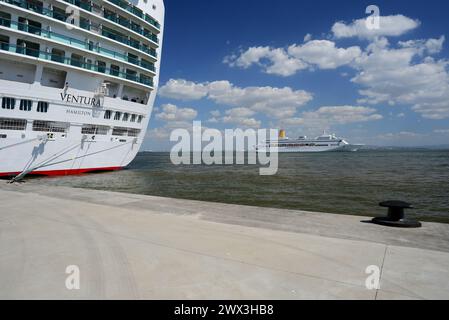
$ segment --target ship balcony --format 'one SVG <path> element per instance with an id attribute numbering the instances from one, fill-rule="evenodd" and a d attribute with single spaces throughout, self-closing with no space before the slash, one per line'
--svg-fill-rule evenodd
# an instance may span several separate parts
<path id="1" fill-rule="evenodd" d="M 113 12 L 109 11 L 105 11 L 104 14 L 104 18 L 105 18 L 113 22 L 131 30 L 138 34 L 143 36 L 158 45 L 159 41 L 158 36 L 143 28 L 137 24 L 118 15 Z"/>
<path id="2" fill-rule="evenodd" d="M 43 38 L 50 41 L 86 51 L 92 52 L 101 56 L 118 61 L 127 63 L 145 69 L 144 71 L 150 71 L 154 76 L 156 71 L 154 63 L 139 58 L 130 54 L 126 55 L 99 46 L 87 41 L 83 41 L 57 33 L 43 29 L 38 26 L 29 23 L 22 23 L 8 19 L 0 18 L 0 29 L 7 28 L 32 34 L 35 38 Z"/>
<path id="3" fill-rule="evenodd" d="M 88 34 L 105 39 L 111 40 L 117 43 L 125 45 L 133 49 L 144 53 L 156 61 L 158 57 L 157 50 L 139 42 L 126 35 L 117 32 L 100 24 L 96 24 L 82 17 L 81 17 L 79 26 L 80 30 L 85 30 Z M 63 10 L 56 7 L 52 10 L 36 5 L 25 0 L 0 0 L 0 2 L 4 2 L 9 5 L 21 8 L 22 9 L 31 11 L 33 13 L 54 19 L 65 24 L 68 24 L 67 19 L 70 16 Z M 99 16 L 95 15 L 97 18 L 103 18 Z M 106 18 L 104 21 L 108 21 Z"/>
<path id="4" fill-rule="evenodd" d="M 53 52 L 41 51 L 36 48 L 39 46 L 32 46 L 26 41 L 20 41 L 19 45 L 10 44 L 4 42 L 0 42 L 0 53 L 4 53 L 13 57 L 16 56 L 21 56 L 27 59 L 39 60 L 56 65 L 67 67 L 103 76 L 107 78 L 118 79 L 141 89 L 150 90 L 154 90 L 153 79 L 142 74 L 139 75 L 136 71 L 127 69 L 123 72 L 115 68 L 108 68 L 104 65 L 96 64 L 85 62 L 82 57 L 74 54 L 70 58 L 58 53 Z"/>
<path id="5" fill-rule="evenodd" d="M 161 27 L 159 23 L 153 18 L 148 14 L 144 14 L 142 10 L 130 4 L 126 1 L 122 0 L 105 0 L 105 4 L 107 3 L 114 8 L 117 9 L 121 8 L 135 17 L 138 17 L 139 19 L 144 21 L 154 27 L 157 32 L 159 32 Z"/>
<path id="6" fill-rule="evenodd" d="M 157 47 L 159 45 L 159 41 L 157 35 L 135 23 L 131 20 L 124 17 L 118 15 L 114 12 L 106 9 L 101 10 L 97 13 L 92 12 L 92 5 L 86 1 L 76 0 L 61 0 L 63 1 L 56 0 L 56 2 L 67 5 L 73 5 L 78 7 L 83 10 L 87 14 L 93 17 L 98 19 L 98 18 L 110 23 L 115 27 L 121 28 L 124 32 L 129 32 L 133 33 L 137 36 L 145 40 L 150 41 L 153 45 Z M 16 1 L 18 0 L 11 0 Z"/>

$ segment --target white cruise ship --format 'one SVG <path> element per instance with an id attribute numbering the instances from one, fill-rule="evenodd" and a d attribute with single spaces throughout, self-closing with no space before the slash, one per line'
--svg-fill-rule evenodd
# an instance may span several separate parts
<path id="1" fill-rule="evenodd" d="M 141 146 L 152 111 L 158 85 L 165 10 L 163 0 L 0 0 L 0 176 L 23 176 L 27 174 L 58 175 L 76 174 L 93 171 L 116 170 L 126 167 L 135 157 Z"/>
<path id="2" fill-rule="evenodd" d="M 256 146 L 257 151 L 262 152 L 279 152 L 283 153 L 288 152 L 323 152 L 341 150 L 347 150 L 354 151 L 357 149 L 349 149 L 350 145 L 346 140 L 337 137 L 333 134 L 328 134 L 324 133 L 321 136 L 311 139 L 305 136 L 300 137 L 296 139 L 289 139 L 286 135 L 285 130 L 280 130 L 279 135 L 279 139 L 276 141 L 271 141 L 269 140 L 260 145 Z"/>

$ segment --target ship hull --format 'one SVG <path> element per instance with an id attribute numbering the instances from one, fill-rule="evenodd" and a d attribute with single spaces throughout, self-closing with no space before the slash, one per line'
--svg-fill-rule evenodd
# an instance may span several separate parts
<path id="1" fill-rule="evenodd" d="M 44 137 L 35 135 L 22 138 L 22 136 L 14 138 L 0 139 L 0 158 L 2 162 L 0 166 L 0 176 L 14 176 L 26 171 L 29 174 L 46 175 L 50 176 L 61 175 L 73 175 L 99 171 L 112 171 L 119 170 L 127 166 L 135 157 L 140 147 L 137 139 L 129 137 L 112 141 L 98 136 L 81 136 L 70 139 L 64 137 L 60 134 L 49 140 Z"/>
<path id="2" fill-rule="evenodd" d="M 78 175 L 97 172 L 111 172 L 125 169 L 122 167 L 112 167 L 110 168 L 97 168 L 75 169 L 59 170 L 37 171 L 33 171 L 29 173 L 29 175 L 40 176 L 65 176 Z M 22 172 L 4 172 L 0 173 L 0 177 L 13 177 L 18 175 Z"/>
<path id="3" fill-rule="evenodd" d="M 338 146 L 336 147 L 305 147 L 283 148 L 261 148 L 256 151 L 261 152 L 269 152 L 288 153 L 313 153 L 330 152 L 342 150 L 344 150 L 345 146 Z"/>

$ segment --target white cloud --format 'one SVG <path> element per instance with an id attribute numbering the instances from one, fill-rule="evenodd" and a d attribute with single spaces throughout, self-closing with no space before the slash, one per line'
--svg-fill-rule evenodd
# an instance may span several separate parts
<path id="1" fill-rule="evenodd" d="M 435 54 L 440 53 L 443 48 L 443 46 L 445 41 L 445 37 L 443 34 L 440 38 L 436 39 L 431 39 L 411 40 L 403 42 L 402 41 L 398 43 L 400 47 L 407 48 L 414 48 L 418 50 L 421 55 L 425 53 L 431 54 Z"/>
<path id="2" fill-rule="evenodd" d="M 383 140 L 394 140 L 407 139 L 414 138 L 412 139 L 424 137 L 426 135 L 424 134 L 414 132 L 406 131 L 400 131 L 402 132 L 393 133 L 389 133 L 378 135 L 377 138 Z"/>
<path id="3" fill-rule="evenodd" d="M 371 30 L 367 28 L 366 23 L 367 19 L 358 19 L 349 24 L 342 22 L 338 22 L 333 25 L 332 30 L 333 33 L 336 38 L 346 38 L 357 37 L 363 39 L 372 39 L 383 36 L 400 36 L 420 26 L 420 20 L 414 20 L 403 15 L 395 15 L 393 16 L 380 16 L 380 28 Z"/>
<path id="4" fill-rule="evenodd" d="M 386 39 L 379 39 L 371 44 L 363 55 L 355 60 L 354 66 L 359 72 L 351 81 L 364 87 L 359 91 L 363 98 L 359 99 L 359 103 L 377 104 L 384 103 L 391 105 L 401 104 L 406 105 L 411 105 L 414 111 L 429 119 L 443 119 L 449 117 L 449 75 L 447 69 L 449 63 L 445 60 L 436 60 L 431 57 L 422 57 L 422 45 L 415 43 L 404 46 L 404 42 L 399 48 L 391 48 Z M 440 42 L 440 39 L 430 39 L 422 43 L 428 43 Z"/>
<path id="5" fill-rule="evenodd" d="M 261 112 L 275 118 L 283 118 L 291 116 L 296 112 L 297 108 L 304 105 L 312 99 L 312 95 L 306 91 L 300 90 L 295 91 L 288 87 L 280 88 L 268 87 L 251 87 L 241 88 L 234 86 L 226 81 L 211 83 L 209 93 L 209 98 L 217 103 L 233 107 L 244 107 L 252 109 L 254 111 Z"/>
<path id="6" fill-rule="evenodd" d="M 306 34 L 303 40 L 303 42 L 308 42 L 308 41 L 312 40 L 312 36 L 309 32 L 308 34 Z"/>
<path id="7" fill-rule="evenodd" d="M 269 56 L 265 57 L 270 61 L 270 64 L 266 65 L 265 70 L 266 74 L 271 74 L 283 76 L 285 77 L 293 75 L 299 71 L 307 68 L 309 66 L 305 62 L 299 59 L 296 59 L 290 56 L 285 50 L 281 48 L 272 49 Z"/>
<path id="8" fill-rule="evenodd" d="M 163 140 L 168 139 L 170 135 L 170 131 L 167 128 L 161 127 L 157 128 L 155 128 L 147 130 L 146 137 L 147 138 L 152 140 L 156 139 L 159 140 Z"/>
<path id="9" fill-rule="evenodd" d="M 378 114 L 376 109 L 362 106 L 325 106 L 313 111 L 304 112 L 300 117 L 287 119 L 283 123 L 284 125 L 291 126 L 296 126 L 301 125 L 307 128 L 315 128 L 319 130 L 324 129 L 328 129 L 334 125 L 343 125 L 347 124 L 365 122 L 379 120 L 383 118 L 382 115 Z"/>
<path id="10" fill-rule="evenodd" d="M 439 134 L 449 134 L 449 129 L 436 129 L 432 132 Z"/>
<path id="11" fill-rule="evenodd" d="M 203 84 L 199 84 L 181 79 L 171 79 L 163 86 L 159 89 L 158 94 L 163 97 L 176 99 L 179 100 L 199 100 L 207 95 L 207 88 Z"/>
<path id="12" fill-rule="evenodd" d="M 227 114 L 221 119 L 225 123 L 230 123 L 238 125 L 240 127 L 244 127 L 259 128 L 261 125 L 261 121 L 257 120 L 252 117 L 256 112 L 248 108 L 242 107 L 238 107 L 240 108 L 236 108 L 228 109 L 225 113 Z"/>
<path id="13" fill-rule="evenodd" d="M 292 56 L 305 62 L 311 65 L 315 65 L 322 69 L 335 69 L 341 66 L 349 64 L 356 58 L 360 56 L 362 52 L 360 48 L 357 46 L 350 47 L 346 49 L 344 48 L 337 48 L 334 42 L 326 40 L 312 40 L 303 45 L 293 45 L 288 48 L 288 53 Z"/>
<path id="14" fill-rule="evenodd" d="M 235 56 L 237 55 L 225 57 L 224 62 L 232 66 L 240 67 L 246 69 L 250 67 L 254 64 L 259 62 L 262 58 L 267 57 L 271 50 L 269 47 L 250 47 L 247 51 L 243 52 L 240 56 Z"/>
<path id="15" fill-rule="evenodd" d="M 185 129 L 192 133 L 193 120 L 195 120 L 198 114 L 196 110 L 192 108 L 181 108 L 175 105 L 171 104 L 164 104 L 158 109 L 162 110 L 158 113 L 157 112 L 155 118 L 164 122 L 162 126 L 157 128 L 153 128 L 147 131 L 146 137 L 150 139 L 154 139 L 162 141 L 167 141 L 169 138 L 172 131 L 176 129 Z"/>
<path id="16" fill-rule="evenodd" d="M 250 47 L 239 55 L 228 56 L 223 61 L 233 67 L 238 67 L 246 69 L 254 65 L 261 67 L 265 73 L 287 77 L 293 75 L 302 70 L 315 68 L 326 69 L 333 69 L 350 63 L 361 54 L 361 49 L 356 46 L 348 48 L 337 48 L 334 42 L 326 40 L 312 40 L 306 35 L 306 43 L 299 45 L 296 44 L 289 46 L 287 50 L 283 48 L 257 47 Z"/>
<path id="17" fill-rule="evenodd" d="M 234 108 L 226 110 L 226 115 L 230 117 L 238 117 L 236 118 L 245 117 L 249 117 L 254 115 L 255 113 L 254 111 L 248 108 L 242 107 L 238 107 L 240 108 Z"/>
<path id="18" fill-rule="evenodd" d="M 185 121 L 190 121 L 194 120 L 197 116 L 198 112 L 195 110 L 191 108 L 179 108 L 176 106 L 172 104 L 166 104 L 161 106 L 162 110 L 162 112 L 156 114 L 156 118 L 162 120 L 169 122 L 174 121 L 174 122 Z"/>
<path id="19" fill-rule="evenodd" d="M 429 54 L 433 54 L 441 52 L 443 45 L 445 41 L 445 36 L 443 35 L 438 39 L 431 39 L 427 40 L 425 44 L 426 48 L 427 49 Z"/>
<path id="20" fill-rule="evenodd" d="M 170 80 L 164 87 L 176 83 L 177 88 L 184 92 L 183 84 L 189 87 L 198 87 L 204 89 L 204 94 L 202 96 L 219 104 L 235 108 L 240 107 L 248 108 L 256 112 L 260 112 L 277 119 L 289 117 L 293 116 L 296 112 L 298 108 L 304 105 L 313 99 L 312 93 L 301 90 L 294 90 L 289 87 L 279 88 L 267 86 L 268 87 L 250 87 L 242 88 L 235 86 L 228 81 L 218 81 L 206 83 L 195 83 L 180 79 L 182 80 Z M 174 94 L 171 98 L 177 98 L 178 95 Z"/>
<path id="21" fill-rule="evenodd" d="M 220 110 L 214 110 L 209 113 L 214 117 L 219 117 L 221 114 Z"/>
<path id="22" fill-rule="evenodd" d="M 262 67 L 266 73 L 284 76 L 290 76 L 301 70 L 305 69 L 309 66 L 300 60 L 290 57 L 286 51 L 282 48 L 277 49 L 268 47 L 250 47 L 239 55 L 235 55 L 225 58 L 224 62 L 228 64 L 232 67 L 238 67 L 246 69 L 254 65 L 258 65 Z"/>

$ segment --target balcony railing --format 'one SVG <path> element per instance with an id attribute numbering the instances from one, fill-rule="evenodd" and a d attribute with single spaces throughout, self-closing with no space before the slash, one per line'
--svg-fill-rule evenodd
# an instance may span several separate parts
<path id="1" fill-rule="evenodd" d="M 70 58 L 60 55 L 21 46 L 0 42 L 0 46 L 1 50 L 12 52 L 29 56 L 44 60 L 52 61 L 60 64 L 69 65 L 85 69 L 86 70 L 98 72 L 106 74 L 123 79 L 125 79 L 148 86 L 153 87 L 153 83 L 152 79 L 145 76 L 131 75 L 128 73 L 121 72 L 115 69 L 106 68 L 106 67 L 95 64 L 86 63 L 84 59 L 76 58 Z"/>
<path id="2" fill-rule="evenodd" d="M 126 1 L 120 0 L 106 0 L 124 9 L 138 17 L 145 20 L 146 21 L 155 27 L 155 28 L 160 29 L 160 24 L 154 19 L 147 14 L 145 14 L 138 8 L 130 4 Z"/>
<path id="3" fill-rule="evenodd" d="M 107 49 L 89 43 L 57 33 L 51 31 L 27 24 L 14 21 L 8 19 L 2 18 L 0 21 L 0 26 L 5 26 L 14 29 L 30 33 L 56 41 L 60 43 L 82 49 L 85 49 L 90 51 L 99 53 L 109 57 L 131 63 L 144 68 L 151 71 L 155 72 L 155 68 L 153 64 L 150 64 L 146 62 L 140 61 L 137 59 L 131 58 L 123 54 Z"/>
<path id="4" fill-rule="evenodd" d="M 66 22 L 67 16 L 56 11 L 47 9 L 40 6 L 36 6 L 35 4 L 31 4 L 25 0 L 0 0 L 0 2 L 5 2 L 25 9 L 30 10 L 43 15 L 56 19 L 63 22 Z M 157 51 L 153 48 L 148 48 L 142 45 L 136 41 L 139 45 L 136 45 L 129 39 L 127 37 L 121 36 L 112 32 L 107 32 L 101 31 L 102 35 L 119 42 L 133 47 L 150 55 L 155 58 L 157 58 Z M 86 30 L 91 30 L 91 25 L 84 20 L 80 25 L 80 27 Z M 75 1 L 71 0 L 69 1 Z"/>
<path id="5" fill-rule="evenodd" d="M 121 25 L 140 34 L 141 35 L 145 36 L 152 41 L 156 43 L 158 43 L 158 39 L 156 35 L 151 34 L 148 36 L 145 34 L 144 29 L 139 26 L 133 27 L 130 21 L 126 19 L 121 18 L 117 18 L 116 16 L 108 14 L 105 14 L 104 17 L 111 21 L 112 21 Z M 63 1 L 86 10 L 90 12 L 92 12 L 92 6 L 89 4 L 80 0 L 63 0 Z"/>
<path id="6" fill-rule="evenodd" d="M 160 43 L 158 37 L 150 32 L 139 26 L 132 23 L 128 20 L 124 19 L 122 19 L 113 14 L 105 13 L 104 14 L 104 18 L 105 18 L 111 21 L 129 29 L 147 38 L 156 43 Z"/>
<path id="7" fill-rule="evenodd" d="M 88 3 L 83 1 L 77 0 L 63 0 L 66 2 L 79 7 L 90 12 L 92 11 L 92 6 Z"/>

